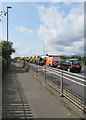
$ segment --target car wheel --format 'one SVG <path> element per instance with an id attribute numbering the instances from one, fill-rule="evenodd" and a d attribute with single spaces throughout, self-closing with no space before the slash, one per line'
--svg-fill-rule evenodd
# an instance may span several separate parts
<path id="1" fill-rule="evenodd" d="M 82 70 L 77 71 L 80 73 L 81 71 Z"/>
<path id="2" fill-rule="evenodd" d="M 78 70 L 79 74 L 81 71 L 82 70 Z"/>
<path id="3" fill-rule="evenodd" d="M 69 71 L 67 72 L 70 72 L 70 68 L 66 69 Z"/>
<path id="4" fill-rule="evenodd" d="M 48 65 L 51 67 L 51 64 Z"/>

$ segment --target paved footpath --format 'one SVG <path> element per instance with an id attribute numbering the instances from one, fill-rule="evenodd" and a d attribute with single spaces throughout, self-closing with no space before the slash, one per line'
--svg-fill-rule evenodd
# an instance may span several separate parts
<path id="1" fill-rule="evenodd" d="M 7 73 L 3 79 L 2 86 L 3 84 L 2 88 L 3 94 L 2 99 L 3 101 L 2 106 L 3 104 L 2 114 L 3 118 L 80 118 L 84 116 L 78 113 L 80 112 L 81 114 L 81 111 L 77 111 L 79 110 L 75 107 L 73 112 L 62 104 L 61 103 L 58 97 L 57 98 L 48 91 L 44 86 L 40 84 L 39 80 L 36 79 L 31 73 L 32 72 L 26 72 L 25 68 L 24 70 L 17 62 L 17 64 L 11 65 Z M 68 105 L 70 102 L 67 104 Z M 63 99 L 65 99 L 64 97 Z"/>

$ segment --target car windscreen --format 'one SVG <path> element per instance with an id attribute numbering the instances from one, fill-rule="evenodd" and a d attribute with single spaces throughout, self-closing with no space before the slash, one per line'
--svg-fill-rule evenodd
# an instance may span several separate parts
<path id="1" fill-rule="evenodd" d="M 72 64 L 75 65 L 80 65 L 80 61 L 74 60 L 76 61 L 72 61 Z"/>

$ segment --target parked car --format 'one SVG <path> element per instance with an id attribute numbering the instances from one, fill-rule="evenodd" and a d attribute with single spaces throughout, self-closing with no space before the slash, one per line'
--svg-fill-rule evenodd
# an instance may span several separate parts
<path id="1" fill-rule="evenodd" d="M 62 61 L 58 63 L 58 68 L 62 69 L 67 70 L 70 72 L 70 71 L 75 72 L 80 72 L 82 67 L 82 66 L 79 60 L 77 59 L 66 59 L 62 60 Z"/>

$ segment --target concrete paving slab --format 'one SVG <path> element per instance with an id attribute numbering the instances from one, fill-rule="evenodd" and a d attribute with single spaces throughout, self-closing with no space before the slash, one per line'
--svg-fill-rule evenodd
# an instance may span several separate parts
<path id="1" fill-rule="evenodd" d="M 31 72 L 26 72 L 26 71 L 20 64 L 16 63 L 14 66 L 14 64 L 10 66 L 10 68 L 4 79 L 2 84 L 3 84 L 2 91 L 3 89 L 3 97 L 2 95 L 3 101 L 3 112 L 2 110 L 3 115 L 1 115 L 5 118 L 8 117 L 12 118 L 11 117 L 15 118 L 17 116 L 13 114 L 10 115 L 10 112 L 9 113 L 8 110 L 10 111 L 12 109 L 14 111 L 16 109 L 16 110 L 15 113 L 22 114 L 18 117 L 22 118 L 21 117 L 25 118 L 25 113 L 27 118 L 29 118 L 30 115 L 31 114 L 31 117 L 38 118 L 79 118 L 84 116 L 79 115 L 78 110 L 77 109 L 77 113 L 73 114 L 70 110 L 65 107 L 65 105 L 61 104 L 60 97 L 56 97 L 48 91 L 52 88 L 48 88 L 48 86 L 46 90 L 46 86 L 48 85 L 44 84 L 40 84 L 39 80 L 33 76 Z M 24 116 L 22 113 L 20 108 L 21 106 L 23 111 L 24 110 Z M 20 110 L 19 112 L 17 111 Z M 58 94 L 57 92 L 56 94 Z M 23 109 L 24 107 L 25 109 Z M 29 114 L 27 113 L 31 113 Z M 53 89 L 52 90 L 53 92 Z M 68 103 L 69 105 L 69 102 Z M 7 116 L 8 115 L 10 116 Z"/>
<path id="2" fill-rule="evenodd" d="M 23 89 L 25 95 L 28 100 L 30 105 L 31 105 L 32 111 L 33 112 L 35 117 L 38 118 L 78 118 L 81 116 L 78 114 L 72 114 L 70 110 L 69 112 L 68 109 L 67 109 L 61 104 L 60 103 L 57 98 L 56 100 L 55 97 L 46 90 L 43 85 L 40 85 L 40 84 L 34 76 L 29 72 L 30 73 L 18 74 L 17 75 L 18 79 Z M 19 64 L 16 64 L 17 67 L 19 67 Z"/>

